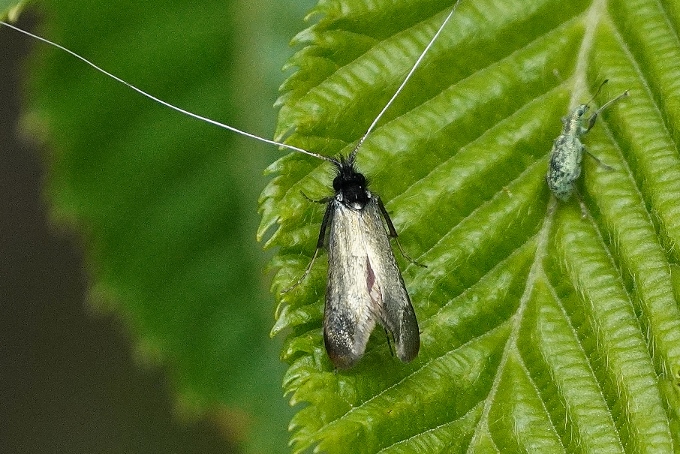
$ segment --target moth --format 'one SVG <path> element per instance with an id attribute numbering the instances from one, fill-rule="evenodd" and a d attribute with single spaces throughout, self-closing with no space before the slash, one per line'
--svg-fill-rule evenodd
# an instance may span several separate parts
<path id="1" fill-rule="evenodd" d="M 421 54 L 395 93 L 375 119 L 349 156 L 335 159 L 317 155 L 316 157 L 329 161 L 335 166 L 337 174 L 333 181 L 334 196 L 318 201 L 327 204 L 314 255 L 304 274 L 288 291 L 297 286 L 309 272 L 320 250 L 326 246 L 326 234 L 328 229 L 328 274 L 323 329 L 325 348 L 335 368 L 346 369 L 355 365 L 363 356 L 370 336 L 376 325 L 380 324 L 394 343 L 396 356 L 403 362 L 409 362 L 417 356 L 420 346 L 419 329 L 416 316 L 389 241 L 393 237 L 398 245 L 398 234 L 380 197 L 367 188 L 367 178 L 355 168 L 355 159 L 362 144 L 382 116 L 400 92 L 452 16 L 459 2 L 457 2 Z"/>
<path id="2" fill-rule="evenodd" d="M 606 103 L 586 119 L 585 115 L 589 109 L 589 104 L 599 93 L 601 89 L 609 80 L 604 80 L 589 103 L 579 105 L 566 116 L 562 118 L 563 130 L 555 140 L 549 156 L 549 166 L 546 177 L 547 184 L 552 193 L 560 200 L 567 201 L 574 192 L 578 193 L 575 184 L 581 173 L 581 165 L 584 152 L 592 157 L 600 165 L 609 169 L 613 169 L 587 150 L 581 139 L 584 135 L 592 129 L 600 112 L 629 94 L 628 90 Z"/>
<path id="3" fill-rule="evenodd" d="M 366 177 L 355 168 L 355 161 L 358 151 L 377 123 L 401 91 L 445 26 L 453 15 L 460 0 L 458 0 L 411 68 L 399 87 L 374 120 L 348 157 L 332 158 L 291 145 L 264 138 L 185 110 L 163 101 L 108 72 L 69 49 L 1 21 L 1 24 L 66 52 L 97 70 L 150 99 L 178 112 L 244 136 L 330 162 L 336 167 L 337 174 L 333 181 L 334 196 L 319 200 L 327 205 L 321 226 L 315 253 L 303 276 L 289 290 L 298 285 L 309 272 L 320 250 L 327 244 L 329 260 L 327 288 L 323 327 L 325 347 L 334 366 L 340 369 L 352 367 L 363 356 L 371 333 L 377 324 L 382 325 L 394 343 L 397 357 L 406 363 L 417 356 L 420 346 L 419 328 L 414 310 L 390 245 L 390 237 L 396 239 L 397 232 L 380 197 L 368 190 Z"/>
<path id="4" fill-rule="evenodd" d="M 368 190 L 365 176 L 356 170 L 354 163 L 355 152 L 346 159 L 332 160 L 338 173 L 333 182 L 334 196 L 323 200 L 327 204 L 317 244 L 317 252 L 324 247 L 327 227 L 328 231 L 328 274 L 323 329 L 326 350 L 335 367 L 342 369 L 352 367 L 363 355 L 371 333 L 379 322 L 394 340 L 397 358 L 407 363 L 417 356 L 420 347 L 419 330 L 415 313 L 398 266 L 391 248 L 388 236 L 397 239 L 397 233 L 380 197 Z"/>

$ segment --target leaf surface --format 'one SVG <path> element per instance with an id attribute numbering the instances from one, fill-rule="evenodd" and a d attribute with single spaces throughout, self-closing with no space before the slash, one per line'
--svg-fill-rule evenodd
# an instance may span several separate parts
<path id="1" fill-rule="evenodd" d="M 516 1 L 464 1 L 405 89 L 361 149 L 356 163 L 385 202 L 407 253 L 428 268 L 417 267 L 398 257 L 420 324 L 422 346 L 417 360 L 404 365 L 391 355 L 383 330 L 377 329 L 360 364 L 349 371 L 335 371 L 324 351 L 321 327 L 327 262 L 323 253 L 302 285 L 288 293 L 280 294 L 300 277 L 312 256 L 324 207 L 307 201 L 331 195 L 332 168 L 326 163 L 298 154 L 286 156 L 268 168 L 276 176 L 260 196 L 261 233 L 278 252 L 271 265 L 278 270 L 272 289 L 280 297 L 274 333 L 287 332 L 283 356 L 290 365 L 283 384 L 298 411 L 292 422 L 294 449 L 332 452 L 680 452 L 678 373 L 680 369 L 680 314 L 677 271 L 680 212 L 680 156 L 678 152 L 680 56 L 680 3 L 672 1 Z M 277 135 L 292 144 L 329 156 L 347 155 L 394 92 L 451 7 L 451 2 L 433 0 L 385 1 L 321 1 L 310 15 L 318 20 L 295 39 L 301 48 L 288 64 L 298 70 L 284 83 Z M 588 151 L 615 170 L 608 170 L 586 155 L 578 188 L 587 214 L 583 218 L 578 197 L 558 203 L 545 185 L 548 152 L 562 128 L 561 117 L 588 100 L 605 77 L 610 80 L 593 104 L 599 105 L 628 89 L 631 95 L 607 109 L 583 140 Z"/>

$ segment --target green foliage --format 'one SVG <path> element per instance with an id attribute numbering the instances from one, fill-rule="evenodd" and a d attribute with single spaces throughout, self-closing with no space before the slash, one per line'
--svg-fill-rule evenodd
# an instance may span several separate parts
<path id="1" fill-rule="evenodd" d="M 171 111 L 144 98 L 57 50 L 35 43 L 41 57 L 31 62 L 32 77 L 27 92 L 32 107 L 24 120 L 28 135 L 46 141 L 51 151 L 46 160 L 49 171 L 46 194 L 52 217 L 60 227 L 73 228 L 82 234 L 92 286 L 91 300 L 99 310 L 115 310 L 128 324 L 139 360 L 165 366 L 175 390 L 178 412 L 185 416 L 209 414 L 236 440 L 248 439 L 243 449 L 253 452 L 286 451 L 286 427 L 292 413 L 281 395 L 281 377 L 285 369 L 278 359 L 280 346 L 270 340 L 273 301 L 267 291 L 270 279 L 262 270 L 267 259 L 255 239 L 258 218 L 256 210 L 257 196 L 267 181 L 261 172 L 278 152 Z M 300 26 L 305 4 L 295 10 L 268 2 L 194 2 L 179 0 L 170 2 L 84 1 L 51 1 L 43 6 L 43 25 L 36 31 L 83 55 L 121 77 L 167 101 L 199 113 L 270 137 L 274 128 L 273 104 L 289 38 Z M 278 28 L 267 27 L 276 17 Z"/>
<path id="2" fill-rule="evenodd" d="M 291 293 L 279 294 L 302 274 L 312 255 L 324 207 L 304 199 L 328 196 L 332 172 L 328 164 L 299 154 L 286 156 L 268 168 L 276 177 L 261 194 L 261 237 L 272 231 L 267 245 L 279 248 L 272 265 L 278 270 L 273 287 L 280 301 L 273 333 L 287 332 L 283 355 L 290 366 L 283 383 L 294 404 L 303 403 L 292 421 L 294 449 L 336 452 L 680 452 L 677 372 L 680 366 L 680 314 L 677 273 L 680 232 L 680 157 L 677 146 L 680 128 L 680 46 L 675 32 L 680 26 L 680 4 L 676 1 L 464 1 L 408 86 L 361 149 L 357 164 L 386 202 L 406 251 L 427 269 L 401 262 L 421 328 L 422 346 L 418 359 L 406 365 L 391 356 L 383 331 L 376 329 L 363 360 L 352 370 L 335 372 L 324 351 L 321 330 L 326 260 L 319 260 L 307 280 Z M 295 39 L 301 49 L 288 64 L 299 68 L 284 85 L 277 133 L 289 143 L 327 155 L 347 154 L 385 104 L 450 9 L 451 0 L 377 1 L 322 0 L 311 16 L 319 20 Z M 592 96 L 591 90 L 607 77 L 610 81 L 596 102 L 600 104 L 629 88 L 631 95 L 606 111 L 584 139 L 589 151 L 615 170 L 606 170 L 586 155 L 579 188 L 588 216 L 582 217 L 578 198 L 558 204 L 545 185 L 548 151 L 561 129 L 560 117 Z"/>
<path id="3" fill-rule="evenodd" d="M 15 20 L 25 6 L 26 1 L 7 0 L 0 0 L 0 20 Z"/>
<path id="4" fill-rule="evenodd" d="M 376 330 L 364 358 L 354 370 L 335 372 L 324 352 L 321 329 L 325 274 L 324 255 L 300 287 L 283 296 L 279 293 L 301 276 L 312 255 L 324 207 L 304 199 L 329 196 L 330 166 L 294 153 L 268 167 L 276 175 L 260 196 L 260 236 L 279 249 L 272 261 L 279 307 L 273 333 L 286 332 L 282 356 L 290 365 L 283 384 L 298 410 L 292 422 L 294 450 L 314 448 L 330 452 L 566 452 L 680 452 L 680 323 L 678 262 L 680 174 L 678 105 L 680 4 L 676 1 L 465 1 L 407 87 L 362 148 L 357 163 L 386 202 L 406 251 L 429 268 L 414 267 L 397 255 L 420 322 L 422 341 L 420 357 L 406 366 L 391 356 L 382 331 Z M 286 412 L 281 401 L 275 345 L 264 338 L 271 315 L 261 255 L 253 240 L 255 199 L 264 182 L 260 172 L 277 152 L 170 112 L 51 49 L 33 67 L 32 106 L 26 127 L 52 145 L 47 195 L 55 220 L 84 232 L 94 300 L 101 308 L 113 308 L 127 320 L 142 359 L 166 364 L 184 411 L 216 413 L 228 428 L 238 430 L 245 410 L 251 451 L 284 450 Z M 278 2 L 174 2 L 49 2 L 49 36 L 167 101 L 268 137 L 261 101 L 282 55 L 282 46 L 255 47 L 264 32 L 271 42 L 287 34 L 286 5 Z M 284 84 L 277 136 L 326 156 L 347 153 L 390 97 L 451 6 L 451 0 L 325 0 L 310 15 L 315 24 L 297 35 L 298 52 L 289 63 L 297 69 Z M 582 219 L 578 200 L 556 204 L 544 182 L 548 152 L 570 107 L 585 101 L 603 78 L 611 79 L 598 103 L 630 88 L 631 96 L 607 110 L 584 140 L 590 151 L 616 170 L 608 171 L 586 156 L 579 186 L 588 214 Z"/>

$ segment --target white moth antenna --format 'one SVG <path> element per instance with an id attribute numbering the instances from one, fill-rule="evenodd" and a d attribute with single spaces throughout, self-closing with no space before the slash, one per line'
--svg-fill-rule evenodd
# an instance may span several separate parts
<path id="1" fill-rule="evenodd" d="M 367 137 L 372 131 L 380 119 L 400 93 L 415 71 L 450 19 L 453 15 L 460 1 L 461 0 L 457 0 L 453 7 L 437 31 L 431 39 L 414 64 L 394 94 L 370 125 L 368 129 L 361 138 L 349 156 L 348 162 L 353 163 L 359 149 Z"/>
<path id="2" fill-rule="evenodd" d="M 256 140 L 295 151 L 321 159 L 339 165 L 338 160 L 291 145 L 264 138 L 217 121 L 194 113 L 173 105 L 154 96 L 146 92 L 126 81 L 112 74 L 80 55 L 52 41 L 29 32 L 1 20 L 0 24 L 8 27 L 16 31 L 59 49 L 75 57 L 93 68 L 103 74 L 128 87 L 138 93 L 164 106 L 188 116 L 213 125 Z"/>

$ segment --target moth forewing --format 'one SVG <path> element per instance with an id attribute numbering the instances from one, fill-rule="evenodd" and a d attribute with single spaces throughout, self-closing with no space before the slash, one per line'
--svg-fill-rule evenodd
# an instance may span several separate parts
<path id="1" fill-rule="evenodd" d="M 334 365 L 339 368 L 351 368 L 363 355 L 371 333 L 377 324 L 382 325 L 393 339 L 399 359 L 407 363 L 417 356 L 420 344 L 417 320 L 392 250 L 377 196 L 366 190 L 367 202 L 361 207 L 349 205 L 340 192 L 330 203 L 330 227 L 328 247 L 329 261 L 326 301 L 324 316 L 324 339 L 327 351 Z"/>

